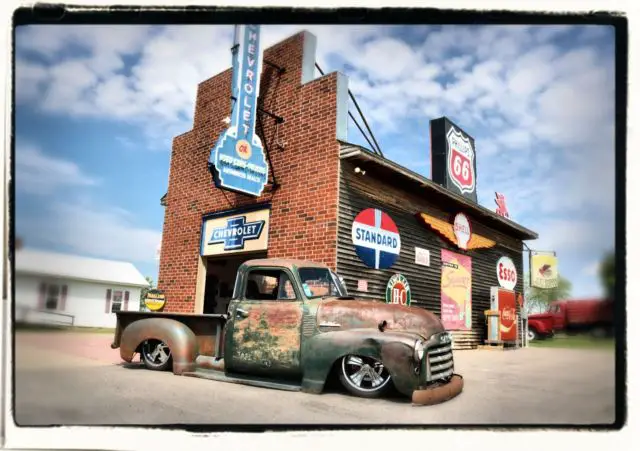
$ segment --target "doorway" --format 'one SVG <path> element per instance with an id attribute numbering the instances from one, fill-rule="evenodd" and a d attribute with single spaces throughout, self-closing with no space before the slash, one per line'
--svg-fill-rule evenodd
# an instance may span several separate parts
<path id="1" fill-rule="evenodd" d="M 266 258 L 266 253 L 261 253 L 257 254 L 246 254 L 235 256 L 211 257 L 206 259 L 206 277 L 203 304 L 203 314 L 227 314 L 228 306 L 233 294 L 237 271 L 241 264 L 248 260 L 259 258 Z"/>

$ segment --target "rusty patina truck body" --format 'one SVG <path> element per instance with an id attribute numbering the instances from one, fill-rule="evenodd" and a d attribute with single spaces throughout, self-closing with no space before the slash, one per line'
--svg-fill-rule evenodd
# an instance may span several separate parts
<path id="1" fill-rule="evenodd" d="M 174 374 L 321 394 L 329 377 L 337 377 L 351 394 L 363 397 L 379 397 L 393 386 L 417 404 L 432 404 L 456 397 L 463 389 L 463 378 L 455 373 L 450 337 L 437 317 L 424 309 L 350 297 L 339 277 L 325 266 L 313 262 L 276 259 L 261 259 L 244 262 L 238 270 L 233 295 L 225 315 L 130 312 L 118 312 L 113 348 L 120 348 L 121 358 L 130 363 L 138 352 L 147 369 L 172 370 Z"/>

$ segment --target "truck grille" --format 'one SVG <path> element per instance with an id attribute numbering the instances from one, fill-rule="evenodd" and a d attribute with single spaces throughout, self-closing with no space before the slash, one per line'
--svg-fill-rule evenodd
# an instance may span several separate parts
<path id="1" fill-rule="evenodd" d="M 449 342 L 442 344 L 436 344 L 429 347 L 426 352 L 427 366 L 427 378 L 428 382 L 436 381 L 441 379 L 445 379 L 452 375 L 454 370 L 453 354 L 452 349 L 452 344 Z"/>

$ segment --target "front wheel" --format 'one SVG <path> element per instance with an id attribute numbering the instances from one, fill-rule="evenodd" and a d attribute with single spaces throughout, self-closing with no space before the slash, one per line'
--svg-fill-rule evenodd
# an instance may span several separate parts
<path id="1" fill-rule="evenodd" d="M 168 370 L 172 365 L 172 358 L 170 349 L 165 343 L 159 340 L 152 339 L 144 342 L 142 346 L 141 355 L 145 367 L 151 370 L 162 371 Z"/>
<path id="2" fill-rule="evenodd" d="M 530 341 L 534 341 L 538 339 L 538 335 L 535 330 L 531 329 L 533 328 L 528 328 L 527 335 L 527 341 L 532 342 Z"/>
<path id="3" fill-rule="evenodd" d="M 384 394 L 390 387 L 391 376 L 382 363 L 374 358 L 354 355 L 346 355 L 341 359 L 340 366 L 340 373 L 339 378 L 343 386 L 352 394 L 359 397 L 372 398 L 377 398 Z"/>

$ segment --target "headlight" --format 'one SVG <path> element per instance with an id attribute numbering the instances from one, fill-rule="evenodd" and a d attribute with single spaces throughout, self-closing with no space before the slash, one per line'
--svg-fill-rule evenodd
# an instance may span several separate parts
<path id="1" fill-rule="evenodd" d="M 414 359 L 417 361 L 421 361 L 424 355 L 425 347 L 424 342 L 417 340 L 414 346 Z"/>

